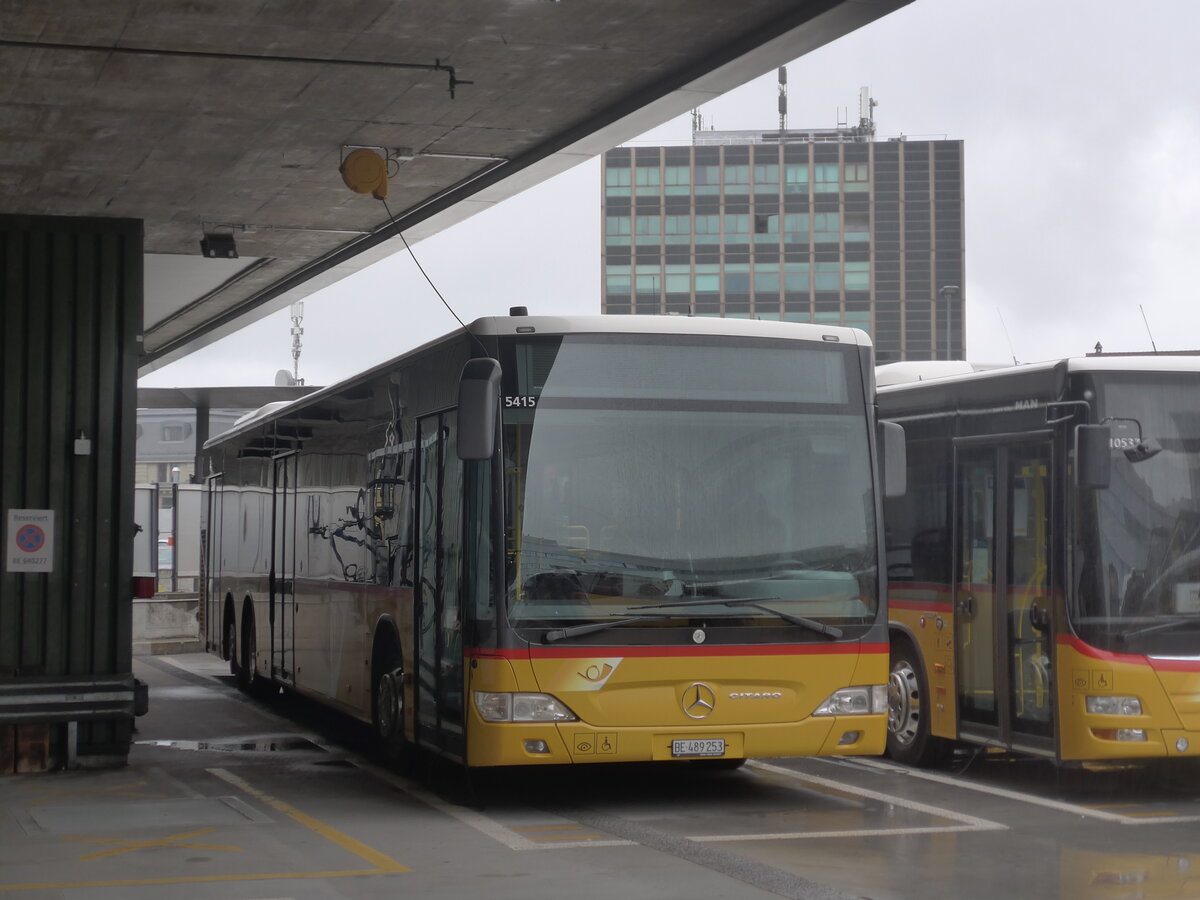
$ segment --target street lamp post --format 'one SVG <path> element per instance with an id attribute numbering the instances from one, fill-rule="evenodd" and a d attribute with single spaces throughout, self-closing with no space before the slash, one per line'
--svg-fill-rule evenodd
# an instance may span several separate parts
<path id="1" fill-rule="evenodd" d="M 945 357 L 947 360 L 951 359 L 951 306 L 952 300 L 959 290 L 958 285 L 945 285 L 940 288 L 938 292 L 943 299 L 945 306 L 946 336 L 945 341 Z"/>

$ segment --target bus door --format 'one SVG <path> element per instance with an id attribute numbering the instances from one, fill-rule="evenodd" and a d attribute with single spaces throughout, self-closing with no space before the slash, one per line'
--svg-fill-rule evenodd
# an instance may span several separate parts
<path id="1" fill-rule="evenodd" d="M 415 593 L 417 639 L 416 742 L 457 758 L 465 758 L 463 660 L 463 614 L 461 585 L 463 520 L 463 468 L 456 449 L 456 413 L 450 412 L 425 417 L 418 421 L 418 472 L 417 511 L 418 523 Z"/>
<path id="2" fill-rule="evenodd" d="M 1053 751 L 1051 595 L 1050 551 L 1051 443 L 1025 435 L 1020 441 L 1000 443 L 963 440 L 956 443 L 956 491 L 957 539 L 955 551 L 954 636 L 960 737 L 994 745 L 1036 751 Z"/>
<path id="3" fill-rule="evenodd" d="M 223 523 L 221 482 L 223 478 L 219 473 L 206 477 L 206 493 L 207 501 L 206 516 L 201 533 L 201 578 L 199 583 L 201 594 L 201 606 L 204 610 L 203 621 L 205 644 L 207 651 L 221 653 L 223 649 L 225 623 L 223 617 L 223 596 L 220 590 L 222 575 L 222 527 Z"/>
<path id="4" fill-rule="evenodd" d="M 271 640 L 271 670 L 273 677 L 285 683 L 294 681 L 294 651 L 296 540 L 296 462 L 299 456 L 291 454 L 273 459 L 273 495 L 272 550 L 269 577 L 270 606 L 269 613 Z"/>

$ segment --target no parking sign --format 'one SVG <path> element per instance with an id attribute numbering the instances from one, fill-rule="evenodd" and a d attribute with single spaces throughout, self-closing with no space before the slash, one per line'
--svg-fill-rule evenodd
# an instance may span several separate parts
<path id="1" fill-rule="evenodd" d="M 10 509 L 8 513 L 7 536 L 5 547 L 5 566 L 7 572 L 51 572 L 53 568 L 54 542 L 54 510 L 24 510 Z"/>

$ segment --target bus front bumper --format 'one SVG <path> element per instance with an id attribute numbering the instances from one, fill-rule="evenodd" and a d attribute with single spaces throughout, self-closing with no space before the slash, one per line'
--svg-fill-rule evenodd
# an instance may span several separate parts
<path id="1" fill-rule="evenodd" d="M 881 755 L 886 744 L 887 715 L 858 715 L 854 716 L 814 717 L 797 723 L 688 728 L 621 727 L 617 728 L 593 728 L 584 723 L 511 723 L 495 724 L 475 722 L 469 738 L 468 765 L 475 766 L 553 765 L 601 763 L 816 756 Z"/>

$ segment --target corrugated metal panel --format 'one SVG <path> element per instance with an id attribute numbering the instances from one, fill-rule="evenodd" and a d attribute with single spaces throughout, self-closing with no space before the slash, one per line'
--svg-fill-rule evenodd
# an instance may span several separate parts
<path id="1" fill-rule="evenodd" d="M 53 509 L 55 517 L 53 572 L 0 572 L 0 680 L 10 684 L 56 676 L 128 675 L 132 668 L 130 629 L 137 357 L 142 315 L 142 226 L 137 220 L 0 216 L 0 375 L 3 379 L 0 403 L 0 510 L 18 509 Z M 80 753 L 126 755 L 130 723 L 123 719 L 80 726 Z M 76 448 L 79 437 L 90 442 L 86 454 Z"/>

